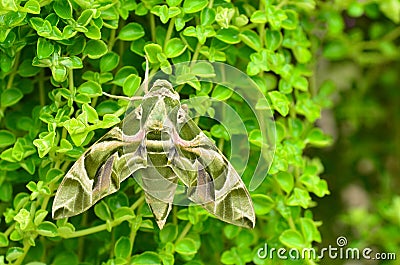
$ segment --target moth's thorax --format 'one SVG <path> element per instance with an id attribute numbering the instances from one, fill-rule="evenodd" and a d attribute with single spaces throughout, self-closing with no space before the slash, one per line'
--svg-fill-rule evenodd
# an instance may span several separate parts
<path id="1" fill-rule="evenodd" d="M 170 132 L 176 121 L 177 112 L 180 107 L 179 94 L 174 90 L 172 86 L 168 81 L 164 80 L 157 80 L 152 87 L 149 92 L 145 95 L 143 100 L 142 105 L 143 113 L 142 119 L 145 123 L 142 123 L 143 129 L 148 132 L 154 132 L 155 134 L 165 132 Z"/>
<path id="2" fill-rule="evenodd" d="M 178 93 L 174 90 L 172 84 L 165 80 L 157 80 L 153 85 L 150 90 L 144 97 L 144 99 L 151 97 L 156 97 L 169 98 L 174 101 L 179 101 L 180 98 Z"/>

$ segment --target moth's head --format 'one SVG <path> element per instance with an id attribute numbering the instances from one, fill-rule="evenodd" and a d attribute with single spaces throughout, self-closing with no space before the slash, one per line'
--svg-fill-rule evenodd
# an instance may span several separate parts
<path id="1" fill-rule="evenodd" d="M 141 118 L 144 123 L 143 125 L 146 130 L 155 132 L 157 133 L 168 130 L 174 122 L 173 122 L 176 111 L 180 107 L 179 94 L 174 90 L 172 84 L 165 80 L 156 80 L 153 85 L 149 91 L 145 96 L 140 107 Z"/>
<path id="2" fill-rule="evenodd" d="M 166 80 L 161 79 L 157 80 L 156 80 L 152 86 L 149 91 L 144 97 L 144 98 L 153 97 L 159 97 L 166 98 L 164 97 L 170 98 L 170 99 L 179 101 L 179 95 L 174 89 L 171 83 Z"/>

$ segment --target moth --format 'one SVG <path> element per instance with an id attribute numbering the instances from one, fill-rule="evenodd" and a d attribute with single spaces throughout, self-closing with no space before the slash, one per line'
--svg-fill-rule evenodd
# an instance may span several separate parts
<path id="1" fill-rule="evenodd" d="M 220 220 L 236 225 L 249 228 L 253 228 L 255 224 L 255 215 L 252 200 L 242 180 L 229 161 L 188 115 L 187 107 L 181 105 L 179 95 L 168 81 L 159 79 L 155 81 L 150 90 L 146 92 L 138 106 L 125 117 L 121 124 L 113 128 L 95 143 L 77 160 L 66 174 L 56 193 L 52 209 L 52 215 L 54 219 L 69 217 L 82 213 L 88 209 L 101 199 L 119 190 L 121 182 L 134 174 L 139 176 L 140 183 L 145 193 L 145 199 L 153 214 L 160 229 L 162 229 L 172 208 L 177 187 L 181 184 L 185 187 L 187 199 L 193 203 L 201 206 Z"/>

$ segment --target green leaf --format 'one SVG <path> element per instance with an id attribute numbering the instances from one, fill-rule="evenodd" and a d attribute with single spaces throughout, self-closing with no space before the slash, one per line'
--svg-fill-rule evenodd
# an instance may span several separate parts
<path id="1" fill-rule="evenodd" d="M 304 208 L 308 208 L 310 204 L 311 200 L 311 198 L 308 192 L 302 189 L 298 188 L 294 188 L 294 191 L 292 195 L 288 198 L 286 204 L 292 206 L 300 206 Z"/>
<path id="2" fill-rule="evenodd" d="M 67 19 L 72 19 L 72 7 L 70 2 L 68 1 L 70 0 L 56 0 L 53 5 L 53 8 L 55 12 L 60 18 Z"/>
<path id="3" fill-rule="evenodd" d="M 179 4 L 183 1 L 181 0 L 166 0 L 166 3 L 169 4 L 167 5 L 171 7 L 181 5 Z"/>
<path id="4" fill-rule="evenodd" d="M 311 53 L 309 49 L 304 47 L 298 46 L 297 46 L 292 49 L 297 61 L 300 63 L 304 64 L 310 61 L 311 60 L 313 55 Z"/>
<path id="5" fill-rule="evenodd" d="M 162 265 L 161 260 L 158 254 L 154 252 L 148 251 L 147 251 L 143 253 L 142 254 L 133 256 L 132 261 L 131 259 L 131 264 L 140 265 Z"/>
<path id="6" fill-rule="evenodd" d="M 217 100 L 222 101 L 229 99 L 232 95 L 233 94 L 233 90 L 225 86 L 221 85 L 217 84 L 213 90 L 211 97 Z"/>
<path id="7" fill-rule="evenodd" d="M 52 264 L 63 265 L 78 265 L 79 263 L 78 257 L 75 253 L 67 251 L 63 251 L 65 252 L 58 252 L 52 263 Z"/>
<path id="8" fill-rule="evenodd" d="M 121 29 L 119 33 L 118 38 L 125 41 L 132 41 L 137 40 L 145 36 L 145 32 L 142 26 L 138 23 L 133 22 L 126 25 Z"/>
<path id="9" fill-rule="evenodd" d="M 299 95 L 298 98 L 299 98 L 296 103 L 296 109 L 298 113 L 303 115 L 311 122 L 313 122 L 319 118 L 321 114 L 321 110 L 319 106 L 311 99 L 306 96 Z"/>
<path id="10" fill-rule="evenodd" d="M 39 38 L 37 44 L 37 55 L 39 59 L 41 59 L 49 57 L 54 51 L 54 45 L 49 41 L 44 38 Z"/>
<path id="11" fill-rule="evenodd" d="M 95 97 L 103 95 L 102 94 L 102 90 L 101 86 L 97 83 L 92 81 L 87 81 L 79 86 L 78 91 L 80 93 L 86 94 L 87 95 L 91 97 Z"/>
<path id="12" fill-rule="evenodd" d="M 141 77 L 135 74 L 130 74 L 125 80 L 123 84 L 123 90 L 124 94 L 130 97 L 131 97 L 135 94 L 137 90 L 140 86 L 141 82 Z"/>
<path id="13" fill-rule="evenodd" d="M 280 186 L 286 193 L 290 193 L 292 190 L 294 186 L 294 179 L 293 175 L 287 172 L 279 172 L 279 173 L 275 175 L 275 178 L 277 182 L 278 182 Z"/>
<path id="14" fill-rule="evenodd" d="M 33 144 L 37 147 L 40 159 L 41 158 L 43 158 L 51 149 L 54 145 L 55 137 L 55 132 L 50 132 L 45 134 L 47 135 L 39 139 L 35 139 L 33 142 Z"/>
<path id="15" fill-rule="evenodd" d="M 58 235 L 58 233 L 57 226 L 51 222 L 45 221 L 38 225 L 37 230 L 38 234 L 42 235 L 43 236 L 50 237 L 54 237 Z"/>
<path id="16" fill-rule="evenodd" d="M 100 40 L 101 38 L 101 33 L 100 28 L 99 28 L 95 25 L 91 25 L 87 27 L 87 31 L 85 32 L 84 33 L 87 38 L 95 40 Z"/>
<path id="17" fill-rule="evenodd" d="M 309 131 L 306 137 L 305 142 L 312 145 L 319 147 L 324 147 L 329 146 L 332 142 L 332 138 L 329 136 L 325 134 L 324 134 L 322 130 L 318 128 L 313 128 L 313 129 Z"/>
<path id="18" fill-rule="evenodd" d="M 250 21 L 254 23 L 259 23 L 263 24 L 267 22 L 267 17 L 265 12 L 260 10 L 256 10 L 252 15 L 251 14 Z"/>
<path id="19" fill-rule="evenodd" d="M 290 248 L 302 249 L 306 247 L 308 247 L 307 246 L 302 235 L 297 231 L 292 229 L 287 229 L 289 230 L 285 230 L 280 236 L 279 239 L 281 243 Z"/>
<path id="20" fill-rule="evenodd" d="M 221 262 L 224 264 L 247 264 L 252 261 L 252 257 L 251 250 L 247 248 L 238 248 L 234 247 L 227 251 L 224 251 L 221 256 Z"/>
<path id="21" fill-rule="evenodd" d="M 146 56 L 150 63 L 154 63 L 155 64 L 159 62 L 157 55 L 160 53 L 162 53 L 162 47 L 159 45 L 154 43 L 150 43 L 150 44 L 145 45 L 144 49 Z"/>
<path id="22" fill-rule="evenodd" d="M 178 229 L 177 225 L 169 223 L 165 225 L 165 226 L 160 232 L 159 234 L 161 242 L 165 243 L 169 242 L 173 242 L 177 237 L 178 233 Z"/>
<path id="23" fill-rule="evenodd" d="M 233 225 L 226 225 L 224 228 L 224 232 L 225 236 L 229 239 L 234 239 L 239 234 L 241 229 L 237 226 Z"/>
<path id="24" fill-rule="evenodd" d="M 282 116 L 286 116 L 289 112 L 289 108 L 290 102 L 286 96 L 286 95 L 277 91 L 273 91 L 268 93 L 269 98 L 270 98 L 272 103 L 272 107 L 279 112 Z"/>
<path id="25" fill-rule="evenodd" d="M 168 59 L 169 58 L 174 58 L 179 56 L 185 51 L 187 47 L 181 39 L 177 38 L 172 38 L 174 39 L 170 39 L 166 44 L 165 49 L 165 53 Z"/>
<path id="26" fill-rule="evenodd" d="M 198 249 L 197 248 L 195 241 L 191 238 L 187 237 L 180 240 L 175 244 L 175 248 L 176 252 L 180 254 L 185 256 L 192 255 L 196 254 Z"/>
<path id="27" fill-rule="evenodd" d="M 295 30 L 298 26 L 299 23 L 298 18 L 298 12 L 297 14 L 294 10 L 290 10 L 288 9 L 284 11 L 287 18 L 284 20 L 283 20 L 281 24 L 284 29 L 291 30 Z"/>
<path id="28" fill-rule="evenodd" d="M 9 245 L 9 241 L 7 236 L 4 233 L 0 232 L 0 247 L 7 247 Z"/>
<path id="29" fill-rule="evenodd" d="M 39 5 L 38 1 L 34 0 L 30 0 L 25 3 L 24 7 L 26 10 L 26 12 L 34 14 L 39 14 L 40 12 L 40 3 Z"/>
<path id="30" fill-rule="evenodd" d="M 26 60 L 24 60 L 19 66 L 18 70 L 18 74 L 22 77 L 29 77 L 36 76 L 41 70 L 41 68 L 33 66 L 32 64 L 32 60 L 28 59 Z"/>
<path id="31" fill-rule="evenodd" d="M 4 90 L 1 94 L 1 106 L 4 107 L 8 107 L 14 105 L 23 98 L 23 93 L 17 88 L 11 88 Z"/>
<path id="32" fill-rule="evenodd" d="M 96 106 L 96 110 L 99 116 L 104 116 L 105 114 L 109 114 L 114 113 L 120 108 L 117 102 L 115 101 L 107 100 L 102 102 Z"/>
<path id="33" fill-rule="evenodd" d="M 93 123 L 99 122 L 98 121 L 98 115 L 96 111 L 93 107 L 88 104 L 83 104 L 82 108 L 83 112 L 84 113 L 88 116 L 87 117 L 88 122 Z"/>
<path id="34" fill-rule="evenodd" d="M 93 9 L 87 9 L 82 12 L 77 21 L 77 23 L 81 26 L 87 26 L 91 20 L 94 13 Z"/>
<path id="35" fill-rule="evenodd" d="M 15 140 L 16 142 L 16 138 L 15 136 L 12 132 L 5 130 L 0 130 L 0 148 L 3 148 L 10 145 L 14 144 Z"/>
<path id="36" fill-rule="evenodd" d="M 120 258 L 126 259 L 130 257 L 131 251 L 131 243 L 128 237 L 122 236 L 117 241 L 114 248 L 115 257 Z"/>
<path id="37" fill-rule="evenodd" d="M 28 211 L 25 209 L 21 209 L 18 213 L 14 218 L 14 220 L 20 224 L 20 226 L 21 230 L 25 230 L 28 226 L 30 224 L 31 218 L 29 211 Z"/>
<path id="38" fill-rule="evenodd" d="M 208 0 L 185 0 L 183 4 L 183 10 L 186 14 L 195 13 L 202 10 L 203 9 L 208 5 Z"/>
<path id="39" fill-rule="evenodd" d="M 120 58 L 118 54 L 113 52 L 109 52 L 100 59 L 100 71 L 102 72 L 106 72 L 114 70 L 118 65 L 119 64 L 119 60 Z"/>
<path id="40" fill-rule="evenodd" d="M 239 34 L 239 37 L 241 41 L 248 46 L 257 51 L 259 51 L 263 48 L 262 47 L 259 35 L 253 31 L 251 30 L 245 30 Z"/>
<path id="41" fill-rule="evenodd" d="M 385 14 L 385 16 L 392 20 L 393 22 L 398 23 L 400 20 L 400 5 L 398 1 L 396 0 L 387 0 L 389 1 L 385 1 L 379 2 L 379 6 L 381 11 Z"/>
<path id="42" fill-rule="evenodd" d="M 250 143 L 256 145 L 254 146 L 262 147 L 263 145 L 263 140 L 261 132 L 259 129 L 254 129 L 250 132 L 249 137 L 249 141 Z"/>
<path id="43" fill-rule="evenodd" d="M 223 125 L 217 124 L 212 126 L 210 131 L 211 135 L 217 138 L 222 138 L 226 140 L 227 142 L 230 138 L 230 136 L 226 129 Z"/>
<path id="44" fill-rule="evenodd" d="M 216 13 L 215 9 L 206 7 L 206 8 L 203 9 L 200 15 L 201 26 L 202 25 L 213 25 L 211 24 L 215 21 Z"/>
<path id="45" fill-rule="evenodd" d="M 275 203 L 271 197 L 263 194 L 254 194 L 256 195 L 252 195 L 252 200 L 254 204 L 254 209 L 257 216 L 262 215 L 264 215 L 268 213 L 272 210 L 275 205 Z"/>
<path id="46" fill-rule="evenodd" d="M 301 218 L 300 221 L 301 226 L 302 234 L 306 241 L 306 242 L 310 242 L 315 241 L 320 243 L 321 241 L 321 235 L 319 231 L 318 232 L 318 228 L 313 220 L 309 218 Z"/>
<path id="47" fill-rule="evenodd" d="M 113 79 L 113 84 L 120 86 L 123 86 L 123 84 L 128 76 L 132 74 L 138 75 L 138 73 L 135 67 L 131 66 L 125 66 L 121 68 L 120 68 L 116 74 L 114 80 Z"/>
<path id="48" fill-rule="evenodd" d="M 6 253 L 6 260 L 10 262 L 11 262 L 17 259 L 23 255 L 24 254 L 24 250 L 22 248 L 18 247 L 12 247 L 8 249 Z"/>
<path id="49" fill-rule="evenodd" d="M 0 186 L 0 199 L 1 201 L 6 202 L 11 201 L 13 193 L 13 188 L 11 183 L 7 181 L 4 181 Z"/>
<path id="50" fill-rule="evenodd" d="M 108 49 L 107 50 L 107 45 L 101 40 L 93 40 L 93 39 L 88 41 L 83 52 L 83 55 L 86 56 L 86 55 L 91 59 L 96 59 L 100 58 L 106 54 Z"/>
<path id="51" fill-rule="evenodd" d="M 47 173 L 45 179 L 46 182 L 54 182 L 61 178 L 64 174 L 64 171 L 60 170 L 61 169 L 51 168 Z M 71 148 L 72 150 L 72 145 L 66 139 L 62 139 L 61 142 L 61 146 L 64 146 L 63 142 L 67 142 Z"/>
<path id="52" fill-rule="evenodd" d="M 217 31 L 216 38 L 226 43 L 231 44 L 236 44 L 240 42 L 239 33 L 239 32 L 236 28 L 232 27 L 228 27 L 230 28 L 223 28 Z"/>
<path id="53" fill-rule="evenodd" d="M 283 37 L 281 31 L 273 30 L 267 28 L 265 32 L 265 47 L 269 50 L 274 51 L 278 49 L 281 45 L 283 40 Z"/>
<path id="54" fill-rule="evenodd" d="M 215 77 L 215 72 L 212 64 L 203 61 L 203 62 L 200 61 L 191 66 L 191 73 L 199 77 L 206 78 L 211 78 Z"/>
<path id="55" fill-rule="evenodd" d="M 108 206 L 104 201 L 101 201 L 95 205 L 94 210 L 95 214 L 102 220 L 104 221 L 111 220 L 111 213 Z"/>

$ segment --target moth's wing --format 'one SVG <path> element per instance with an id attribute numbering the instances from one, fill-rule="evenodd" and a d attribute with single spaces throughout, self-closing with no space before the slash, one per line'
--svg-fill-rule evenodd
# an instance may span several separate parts
<path id="1" fill-rule="evenodd" d="M 253 204 L 250 196 L 243 182 L 237 172 L 215 145 L 197 126 L 193 121 L 189 120 L 180 129 L 179 136 L 186 140 L 184 144 L 175 144 L 179 150 L 172 160 L 173 168 L 180 180 L 188 187 L 189 199 L 195 203 L 201 204 L 205 209 L 223 221 L 236 225 L 251 228 L 255 226 L 255 216 Z M 189 174 L 185 174 L 189 169 L 185 157 L 189 158 L 192 163 L 194 173 Z"/>
<path id="2" fill-rule="evenodd" d="M 249 228 L 253 228 L 255 224 L 255 215 L 252 200 L 243 182 L 237 172 L 225 157 L 217 150 L 209 150 L 201 146 L 198 150 L 201 154 L 197 161 L 197 185 L 194 186 L 190 199 L 195 202 L 201 204 L 206 209 L 222 220 L 233 224 Z M 214 201 L 209 199 L 214 195 Z"/>
<path id="3" fill-rule="evenodd" d="M 88 149 L 74 164 L 66 174 L 56 193 L 52 209 L 52 215 L 54 219 L 64 218 L 76 215 L 85 211 L 102 198 L 115 192 L 119 189 L 120 183 L 138 169 L 146 167 L 146 154 L 140 144 L 141 141 L 140 136 L 135 142 L 135 136 L 131 136 L 129 142 L 125 141 L 125 137 L 120 125 L 112 129 Z M 137 123 L 137 120 L 131 121 Z"/>
<path id="4" fill-rule="evenodd" d="M 168 167 L 154 167 L 150 166 L 140 171 L 141 175 L 140 181 L 144 191 L 145 191 L 145 199 L 154 215 L 158 226 L 162 229 L 172 208 L 172 205 L 177 185 L 177 181 L 178 179 L 175 173 Z"/>

